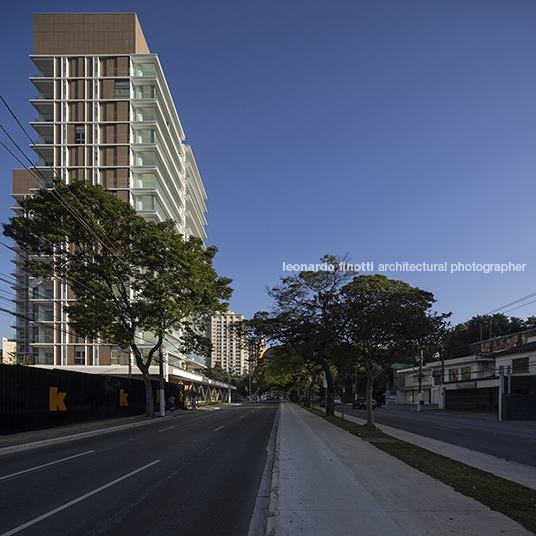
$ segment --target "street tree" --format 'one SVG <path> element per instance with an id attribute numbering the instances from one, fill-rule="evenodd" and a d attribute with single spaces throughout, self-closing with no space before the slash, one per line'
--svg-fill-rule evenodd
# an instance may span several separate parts
<path id="1" fill-rule="evenodd" d="M 271 392 L 289 393 L 292 400 L 302 399 L 306 405 L 310 405 L 310 401 L 315 385 L 317 379 L 322 370 L 320 366 L 316 364 L 305 360 L 289 345 L 278 345 L 270 348 L 265 352 L 266 365 L 265 380 L 270 386 Z"/>
<path id="2" fill-rule="evenodd" d="M 375 380 L 395 362 L 411 362 L 420 352 L 422 348 L 429 347 L 446 327 L 450 313 L 442 314 L 430 311 L 435 300 L 433 294 L 411 286 L 405 282 L 389 279 L 383 275 L 360 275 L 342 289 L 345 298 L 343 309 L 347 316 L 345 341 L 353 347 L 356 355 L 356 361 L 364 368 L 367 378 L 367 424 L 373 427 L 372 394 Z"/>
<path id="3" fill-rule="evenodd" d="M 326 408 L 326 415 L 334 415 L 334 381 L 333 368 L 337 369 L 348 355 L 340 351 L 341 340 L 344 333 L 344 315 L 340 306 L 342 302 L 341 289 L 350 281 L 354 273 L 340 269 L 341 263 L 348 259 L 327 255 L 322 258 L 319 268 L 312 271 L 302 271 L 296 275 L 281 279 L 281 284 L 268 290 L 275 303 L 272 312 L 258 312 L 250 322 L 252 328 L 268 342 L 290 347 L 303 361 L 319 365 L 325 375 L 327 385 Z"/>
<path id="4" fill-rule="evenodd" d="M 41 189 L 19 202 L 21 213 L 3 225 L 4 235 L 14 240 L 27 254 L 24 269 L 34 277 L 54 278 L 66 283 L 77 298 L 66 306 L 71 329 L 79 336 L 130 349 L 145 382 L 147 417 L 154 417 L 153 397 L 149 375 L 149 369 L 167 334 L 173 333 L 178 339 L 178 351 L 205 354 L 210 350 L 210 343 L 199 331 L 213 313 L 225 311 L 231 294 L 230 279 L 218 276 L 211 263 L 218 249 L 214 247 L 205 248 L 201 239 L 193 237 L 186 240 L 177 231 L 174 221 L 153 222 L 140 217 L 131 205 L 120 200 L 101 187 L 77 179 L 68 185 L 57 178 L 52 189 Z M 144 345 L 153 344 L 145 354 L 139 346 L 140 334 L 151 334 L 150 340 L 142 340 Z"/>

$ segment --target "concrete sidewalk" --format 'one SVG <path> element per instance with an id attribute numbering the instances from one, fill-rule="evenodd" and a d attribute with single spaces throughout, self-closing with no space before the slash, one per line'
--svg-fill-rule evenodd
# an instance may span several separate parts
<path id="1" fill-rule="evenodd" d="M 536 467 L 525 465 L 500 458 L 473 450 L 402 430 L 378 423 L 374 423 L 378 428 L 392 437 L 421 447 L 438 454 L 445 456 L 463 463 L 536 490 Z M 362 425 L 366 423 L 366 420 L 345 414 L 345 419 Z"/>
<path id="2" fill-rule="evenodd" d="M 279 414 L 279 427 L 272 483 L 270 514 L 266 531 L 269 536 L 287 536 L 324 534 L 389 536 L 401 534 L 411 536 L 428 535 L 437 536 L 458 534 L 494 536 L 503 535 L 528 536 L 532 534 L 517 523 L 479 503 L 456 492 L 450 487 L 418 471 L 360 439 L 293 404 L 282 401 Z"/>

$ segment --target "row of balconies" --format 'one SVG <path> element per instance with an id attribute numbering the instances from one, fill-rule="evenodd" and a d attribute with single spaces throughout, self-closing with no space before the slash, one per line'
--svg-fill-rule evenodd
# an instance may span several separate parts
<path id="1" fill-rule="evenodd" d="M 133 67 L 133 77 L 156 77 L 156 67 L 153 63 L 148 64 L 144 64 L 136 63 Z M 54 74 L 52 68 L 46 71 L 40 70 L 36 71 L 34 75 L 35 78 L 53 78 Z M 93 76 L 87 77 L 80 77 L 83 78 L 103 78 L 96 72 Z"/>

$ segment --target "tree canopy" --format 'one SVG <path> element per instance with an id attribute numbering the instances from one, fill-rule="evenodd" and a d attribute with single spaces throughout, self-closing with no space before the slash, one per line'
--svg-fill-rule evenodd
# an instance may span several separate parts
<path id="1" fill-rule="evenodd" d="M 359 275 L 342 290 L 345 297 L 344 309 L 347 315 L 347 325 L 346 340 L 352 347 L 356 355 L 356 362 L 364 367 L 367 377 L 367 401 L 368 423 L 373 424 L 373 416 L 371 400 L 373 387 L 375 379 L 396 362 L 412 362 L 422 349 L 431 346 L 439 338 L 446 328 L 446 322 L 450 314 L 440 314 L 430 311 L 435 300 L 432 293 L 413 287 L 402 281 L 388 279 L 385 275 Z"/>
<path id="2" fill-rule="evenodd" d="M 268 292 L 275 302 L 272 312 L 257 312 L 251 322 L 252 328 L 269 342 L 283 346 L 306 362 L 319 365 L 325 374 L 327 385 L 326 412 L 329 416 L 334 414 L 333 396 L 335 387 L 332 366 L 339 367 L 347 356 L 339 351 L 344 331 L 344 320 L 342 308 L 341 288 L 352 278 L 352 273 L 339 270 L 339 258 L 328 254 L 320 260 L 323 264 L 333 266 L 335 270 L 303 271 L 294 276 L 283 278 L 280 285 L 272 288 Z"/>
<path id="3" fill-rule="evenodd" d="M 456 325 L 446 339 L 443 351 L 443 357 L 447 359 L 469 355 L 470 351 L 469 345 L 479 342 L 479 341 L 516 333 L 526 330 L 536 328 L 536 317 L 529 317 L 525 320 L 517 317 L 509 317 L 503 314 L 486 315 L 477 315 L 466 321 Z"/>
<path id="4" fill-rule="evenodd" d="M 382 275 L 361 275 L 339 269 L 344 259 L 330 255 L 321 258 L 322 265 L 333 268 L 328 270 L 306 271 L 283 279 L 280 285 L 268 290 L 275 303 L 272 312 L 258 312 L 251 322 L 251 326 L 273 343 L 280 345 L 275 363 L 280 362 L 285 355 L 295 363 L 290 368 L 296 373 L 301 371 L 294 361 L 299 357 L 303 362 L 320 366 L 325 376 L 327 385 L 326 402 L 326 414 L 334 415 L 333 397 L 335 386 L 335 373 L 342 382 L 353 366 L 363 367 L 367 375 L 368 408 L 372 408 L 370 400 L 375 379 L 395 362 L 412 362 L 421 348 L 429 346 L 443 335 L 449 314 L 440 314 L 430 311 L 435 299 L 432 294 L 399 281 L 389 279 Z M 368 421 L 373 424 L 372 410 L 369 410 Z"/>
<path id="5" fill-rule="evenodd" d="M 42 189 L 19 202 L 22 213 L 10 219 L 10 223 L 3 224 L 4 235 L 14 240 L 27 254 L 25 269 L 35 277 L 56 278 L 68 285 L 76 299 L 65 307 L 73 331 L 80 336 L 131 349 L 146 384 L 148 417 L 153 415 L 153 402 L 149 379 L 149 368 L 166 335 L 172 332 L 179 337 L 179 351 L 206 354 L 210 348 L 210 343 L 199 330 L 216 311 L 225 312 L 232 292 L 230 279 L 218 276 L 211 264 L 218 249 L 214 247 L 205 248 L 201 239 L 192 237 L 185 241 L 173 221 L 153 222 L 138 215 L 133 207 L 117 198 L 101 187 L 77 179 L 68 185 L 57 178 L 53 189 Z M 138 343 L 140 332 L 154 335 L 152 340 L 142 342 L 153 344 L 148 353 L 143 354 Z"/>

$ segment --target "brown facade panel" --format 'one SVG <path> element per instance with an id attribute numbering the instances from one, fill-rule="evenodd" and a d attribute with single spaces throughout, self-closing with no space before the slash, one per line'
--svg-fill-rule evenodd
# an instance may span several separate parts
<path id="1" fill-rule="evenodd" d="M 129 76 L 130 72 L 130 58 L 125 56 L 117 58 L 117 76 L 124 77 L 125 77 Z"/>
<path id="2" fill-rule="evenodd" d="M 75 142 L 75 126 L 74 124 L 70 124 L 68 125 L 67 126 L 67 144 L 74 144 Z"/>
<path id="3" fill-rule="evenodd" d="M 30 171 L 23 169 L 15 169 L 12 171 L 13 185 L 13 194 L 31 194 L 30 189 L 38 188 L 39 180 L 38 175 Z"/>
<path id="4" fill-rule="evenodd" d="M 100 81 L 100 99 L 114 99 L 115 93 L 115 84 L 114 80 L 105 79 Z"/>
<path id="5" fill-rule="evenodd" d="M 128 124 L 118 124 L 117 126 L 116 124 L 117 134 L 117 143 L 129 143 L 129 136 L 130 128 Z"/>
<path id="6" fill-rule="evenodd" d="M 69 170 L 69 181 L 76 180 L 74 179 L 79 179 L 83 180 L 86 178 L 85 175 L 85 169 L 81 168 L 79 169 L 75 168 L 74 168 Z"/>
<path id="7" fill-rule="evenodd" d="M 74 365 L 74 353 L 75 349 L 74 346 L 67 346 L 67 365 Z"/>
<path id="8" fill-rule="evenodd" d="M 117 194 L 117 198 L 123 201 L 128 203 L 129 201 L 129 192 L 127 191 L 118 191 Z"/>
<path id="9" fill-rule="evenodd" d="M 85 161 L 84 146 L 76 147 L 68 147 L 68 156 L 69 166 L 85 166 Z"/>
<path id="10" fill-rule="evenodd" d="M 130 107 L 129 102 L 123 101 L 117 103 L 117 120 L 120 121 L 129 121 L 130 119 Z"/>
<path id="11" fill-rule="evenodd" d="M 111 364 L 111 347 L 107 346 L 100 346 L 99 349 L 99 365 L 106 366 Z"/>
<path id="12" fill-rule="evenodd" d="M 119 168 L 117 171 L 117 187 L 120 188 L 129 188 L 129 168 Z"/>
<path id="13" fill-rule="evenodd" d="M 34 54 L 71 54 L 73 55 L 150 53 L 135 13 L 111 13 L 103 14 L 85 13 L 83 14 L 34 14 Z"/>
<path id="14" fill-rule="evenodd" d="M 83 102 L 68 102 L 68 110 L 69 114 L 68 121 L 78 121 L 83 122 L 85 119 L 85 113 L 84 115 L 85 109 Z M 57 120 L 60 121 L 59 117 Z"/>
<path id="15" fill-rule="evenodd" d="M 117 156 L 116 165 L 121 166 L 128 166 L 130 162 L 129 161 L 129 147 L 121 146 L 117 148 Z"/>

